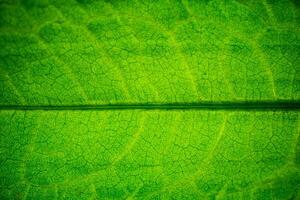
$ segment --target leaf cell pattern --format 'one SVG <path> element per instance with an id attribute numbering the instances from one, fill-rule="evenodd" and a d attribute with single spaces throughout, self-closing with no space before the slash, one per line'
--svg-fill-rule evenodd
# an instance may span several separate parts
<path id="1" fill-rule="evenodd" d="M 167 0 L 123 0 L 119 1 L 107 0 L 0 0 L 0 199 L 229 199 L 300 199 L 300 146 L 299 133 L 300 69 L 300 6 L 297 0 L 226 0 Z M 299 106 L 295 109 L 263 108 L 246 110 L 239 106 L 244 102 L 269 103 L 285 102 Z M 116 109 L 80 110 L 81 106 L 136 105 L 161 105 L 150 109 Z M 192 103 L 226 103 L 237 109 L 185 109 Z M 176 104 L 187 105 L 183 109 L 171 110 L 163 106 Z M 59 108 L 63 109 L 46 110 L 42 108 Z M 39 109 L 25 110 L 31 106 Z M 68 109 L 78 105 L 78 109 Z"/>

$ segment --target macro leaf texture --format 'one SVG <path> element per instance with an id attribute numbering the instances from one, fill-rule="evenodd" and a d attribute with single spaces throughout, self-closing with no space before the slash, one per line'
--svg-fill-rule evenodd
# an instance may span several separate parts
<path id="1" fill-rule="evenodd" d="M 300 3 L 296 0 L 198 0 L 117 0 L 0 0 L 0 199 L 271 199 L 300 199 L 300 114 Z"/>

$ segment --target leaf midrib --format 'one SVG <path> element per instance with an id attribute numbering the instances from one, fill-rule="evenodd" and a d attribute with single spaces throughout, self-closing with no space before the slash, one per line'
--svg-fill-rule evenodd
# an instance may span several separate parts
<path id="1" fill-rule="evenodd" d="M 196 102 L 186 103 L 182 102 L 174 103 L 126 103 L 120 104 L 116 103 L 112 104 L 101 104 L 63 105 L 0 105 L 0 110 L 300 110 L 300 101 L 234 101 L 236 102 L 230 101 L 232 102 Z"/>

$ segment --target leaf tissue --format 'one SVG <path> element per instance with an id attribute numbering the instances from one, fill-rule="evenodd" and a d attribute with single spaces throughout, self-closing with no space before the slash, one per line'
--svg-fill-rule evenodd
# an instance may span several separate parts
<path id="1" fill-rule="evenodd" d="M 154 0 L 0 0 L 0 199 L 181 199 L 300 199 L 300 5 L 297 0 Z"/>

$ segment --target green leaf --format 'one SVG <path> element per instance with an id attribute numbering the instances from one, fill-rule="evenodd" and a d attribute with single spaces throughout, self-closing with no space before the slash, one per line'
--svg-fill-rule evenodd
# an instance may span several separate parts
<path id="1" fill-rule="evenodd" d="M 226 101 L 291 100 L 300 98 L 299 47 L 299 6 L 287 1 L 275 3 L 262 1 L 246 2 L 229 1 L 225 2 L 212 1 L 204 2 L 184 1 L 131 2 L 123 1 L 110 3 L 101 1 L 41 1 L 25 0 L 21 2 L 1 2 L 0 62 L 1 70 L 0 89 L 2 93 L 0 103 L 7 105 L 40 105 L 124 103 L 172 102 Z"/>
<path id="2" fill-rule="evenodd" d="M 254 112 L 234 111 L 139 111 L 125 110 L 119 111 L 1 111 L 1 125 L 3 134 L 1 136 L 1 152 L 3 156 L 1 170 L 2 195 L 7 198 L 26 197 L 27 199 L 68 198 L 88 199 L 99 198 L 122 199 L 132 197 L 140 199 L 167 198 L 186 199 L 207 199 L 215 197 L 222 199 L 251 199 L 269 198 L 274 199 L 292 199 L 299 188 L 300 179 L 298 158 L 299 116 L 299 112 L 287 112 L 281 111 L 273 112 L 258 111 Z"/>
<path id="3" fill-rule="evenodd" d="M 144 1 L 132 0 L 113 1 L 91 0 L 0 0 L 0 199 L 300 199 L 300 117 L 299 113 L 300 103 L 300 9 L 298 1 L 278 0 L 225 0 L 168 0 Z"/>

